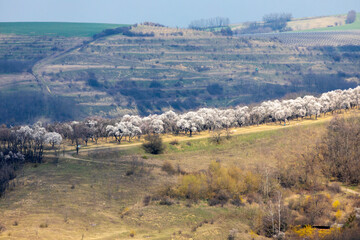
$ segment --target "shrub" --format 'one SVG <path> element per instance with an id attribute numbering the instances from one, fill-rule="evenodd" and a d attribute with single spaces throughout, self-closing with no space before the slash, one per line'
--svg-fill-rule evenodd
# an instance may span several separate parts
<path id="1" fill-rule="evenodd" d="M 228 238 L 226 239 L 231 240 L 235 240 L 236 238 L 237 232 L 238 234 L 238 229 L 231 229 L 229 232 Z"/>
<path id="2" fill-rule="evenodd" d="M 220 84 L 216 83 L 215 83 L 213 84 L 212 84 L 208 86 L 207 85 L 207 90 L 210 95 L 221 95 L 223 92 L 223 88 Z"/>
<path id="3" fill-rule="evenodd" d="M 101 83 L 99 83 L 97 79 L 93 78 L 91 78 L 87 80 L 87 84 L 91 87 L 96 88 L 98 88 L 102 86 Z"/>
<path id="4" fill-rule="evenodd" d="M 228 168 L 221 166 L 221 164 L 217 162 L 212 162 L 207 171 L 189 174 L 182 176 L 176 186 L 167 188 L 166 191 L 162 191 L 162 196 L 169 196 L 189 199 L 197 201 L 199 199 L 208 200 L 209 205 L 213 206 L 219 204 L 223 205 L 231 199 L 234 205 L 241 205 L 240 194 L 247 194 L 253 192 L 258 192 L 260 189 L 261 176 L 248 171 L 243 171 L 236 167 L 232 167 Z"/>
<path id="5" fill-rule="evenodd" d="M 335 216 L 337 221 L 341 220 L 343 214 L 341 210 L 339 209 L 338 209 L 335 214 Z"/>
<path id="6" fill-rule="evenodd" d="M 222 141 L 221 133 L 219 132 L 214 132 L 210 138 L 209 139 L 210 142 L 216 144 L 220 144 Z"/>
<path id="7" fill-rule="evenodd" d="M 41 223 L 39 227 L 42 228 L 47 228 L 48 227 L 48 223 L 42 223 L 42 225 Z"/>
<path id="8" fill-rule="evenodd" d="M 239 196 L 237 196 L 233 198 L 230 203 L 233 205 L 238 206 L 236 207 L 243 206 L 245 205 L 243 199 Z"/>
<path id="9" fill-rule="evenodd" d="M 6 230 L 5 226 L 0 223 L 0 233 Z"/>
<path id="10" fill-rule="evenodd" d="M 230 198 L 229 193 L 225 190 L 220 190 L 214 197 L 208 200 L 208 204 L 211 206 L 220 205 L 222 206 L 228 202 Z"/>
<path id="11" fill-rule="evenodd" d="M 327 185 L 328 190 L 334 193 L 339 193 L 341 192 L 341 188 L 340 184 L 336 183 L 332 183 L 332 184 Z"/>
<path id="12" fill-rule="evenodd" d="M 134 237 L 136 233 L 134 230 L 131 230 L 129 234 L 130 237 Z"/>
<path id="13" fill-rule="evenodd" d="M 161 205 L 165 205 L 170 206 L 174 204 L 174 202 L 171 198 L 167 197 L 164 197 L 160 200 L 159 204 Z"/>
<path id="14" fill-rule="evenodd" d="M 148 195 L 144 197 L 143 202 L 144 206 L 148 206 L 149 205 L 151 200 L 151 196 L 149 195 Z"/>
<path id="15" fill-rule="evenodd" d="M 206 198 L 207 196 L 206 187 L 205 189 L 206 183 L 206 178 L 204 174 L 191 174 L 187 175 L 184 175 L 181 179 L 180 185 L 176 188 L 176 192 L 179 197 L 196 200 L 200 198 Z"/>
<path id="16" fill-rule="evenodd" d="M 335 200 L 332 204 L 333 209 L 335 210 L 339 209 L 340 205 L 340 201 L 339 200 Z"/>
<path id="17" fill-rule="evenodd" d="M 326 196 L 322 194 L 320 194 L 316 195 L 308 196 L 304 203 L 301 207 L 301 210 L 306 214 L 304 215 L 308 218 L 308 222 L 312 225 L 316 222 L 315 221 L 319 219 L 327 213 L 330 207 L 330 199 L 326 197 Z"/>
<path id="18" fill-rule="evenodd" d="M 263 201 L 261 195 L 257 193 L 250 193 L 248 194 L 246 199 L 249 204 L 252 204 L 254 202 L 259 204 L 260 203 Z"/>
<path id="19" fill-rule="evenodd" d="M 145 151 L 146 152 L 152 154 L 162 154 L 165 149 L 165 147 L 162 140 L 160 136 L 156 134 L 150 134 L 145 137 L 146 143 L 145 141 L 142 146 Z"/>
<path id="20" fill-rule="evenodd" d="M 179 141 L 176 139 L 173 140 L 168 143 L 171 145 L 179 145 Z"/>
<path id="21" fill-rule="evenodd" d="M 176 173 L 176 171 L 172 164 L 168 161 L 165 161 L 162 166 L 161 170 L 166 172 L 170 175 L 172 175 Z"/>
<path id="22" fill-rule="evenodd" d="M 130 166 L 130 170 L 129 168 L 126 172 L 126 176 L 136 175 L 139 176 L 145 175 L 143 174 L 147 172 L 146 168 L 145 170 L 145 165 L 143 160 L 139 159 L 139 157 L 135 156 L 134 156 L 131 161 Z"/>

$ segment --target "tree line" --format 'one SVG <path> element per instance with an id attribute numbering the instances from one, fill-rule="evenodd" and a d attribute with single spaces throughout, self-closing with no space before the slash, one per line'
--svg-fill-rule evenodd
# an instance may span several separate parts
<path id="1" fill-rule="evenodd" d="M 209 28 L 226 27 L 230 24 L 230 22 L 229 18 L 219 17 L 216 17 L 212 18 L 196 20 L 192 21 L 189 25 L 188 28 L 197 30 L 201 30 Z"/>
<path id="2" fill-rule="evenodd" d="M 47 144 L 53 146 L 61 144 L 63 138 L 59 133 L 46 131 L 48 130 L 39 123 L 38 123 L 31 127 L 27 126 L 19 126 L 8 128 L 3 124 L 0 128 L 0 197 L 7 188 L 10 180 L 14 179 L 16 176 L 16 170 L 20 168 L 24 162 L 42 163 L 44 147 Z"/>
<path id="3" fill-rule="evenodd" d="M 256 22 L 252 22 L 248 23 L 246 27 L 243 29 L 238 30 L 237 33 L 242 34 L 243 34 L 266 33 L 276 31 L 282 32 L 287 31 L 292 31 L 290 30 L 292 29 L 287 26 L 287 22 L 291 21 L 292 17 L 292 13 L 272 13 L 263 16 L 263 21 L 262 23 Z"/>
<path id="4" fill-rule="evenodd" d="M 90 141 L 97 143 L 99 138 L 113 137 L 119 144 L 123 141 L 130 141 L 135 138 L 139 138 L 144 135 L 168 133 L 175 134 L 183 134 L 191 136 L 202 131 L 211 131 L 259 124 L 271 122 L 278 122 L 285 125 L 291 120 L 305 117 L 316 118 L 321 114 L 359 106 L 360 86 L 353 89 L 331 91 L 323 94 L 319 97 L 309 96 L 299 97 L 295 99 L 266 101 L 256 106 L 251 107 L 245 106 L 239 106 L 227 109 L 201 108 L 196 111 L 191 111 L 181 114 L 176 113 L 171 110 L 159 115 L 155 114 L 144 117 L 136 115 L 126 115 L 119 119 L 106 119 L 98 117 L 89 118 L 83 121 L 61 122 L 44 125 L 37 123 L 32 126 L 17 126 L 8 128 L 4 124 L 0 129 L 0 181 L 3 189 L 5 189 L 9 180 L 15 176 L 15 171 L 19 164 L 25 162 L 33 162 L 38 163 L 42 161 L 43 149 L 46 144 L 52 147 L 61 143 L 63 139 L 70 141 L 76 147 L 77 153 L 81 144 L 86 144 Z"/>

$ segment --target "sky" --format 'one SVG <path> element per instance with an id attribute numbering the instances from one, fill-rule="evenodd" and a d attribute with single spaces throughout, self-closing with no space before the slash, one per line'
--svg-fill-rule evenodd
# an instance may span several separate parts
<path id="1" fill-rule="evenodd" d="M 294 18 L 330 15 L 347 13 L 349 10 L 353 9 L 360 13 L 360 0 L 0 0 L 0 22 L 44 21 L 57 22 L 86 22 L 109 23 L 124 23 L 128 24 L 139 23 L 146 21 L 156 22 L 173 27 L 187 27 L 192 20 L 215 17 L 228 17 L 231 23 L 236 23 L 250 21 L 257 21 L 261 20 L 263 15 L 271 13 L 292 13 Z"/>

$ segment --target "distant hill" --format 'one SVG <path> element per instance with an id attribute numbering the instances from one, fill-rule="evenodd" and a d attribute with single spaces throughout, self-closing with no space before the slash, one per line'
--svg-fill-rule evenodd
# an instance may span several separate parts
<path id="1" fill-rule="evenodd" d="M 337 26 L 333 24 L 328 27 L 318 28 L 314 28 L 306 30 L 309 31 L 334 31 L 351 30 L 360 30 L 360 13 L 358 13 L 355 22 L 350 24 L 342 24 Z M 344 15 L 344 18 L 346 18 L 346 15 Z"/>
<path id="2" fill-rule="evenodd" d="M 41 35 L 54 36 L 77 37 L 90 37 L 97 33 L 101 32 L 105 29 L 115 28 L 125 26 L 129 26 L 125 24 L 117 24 L 95 23 L 79 23 L 57 22 L 0 22 L 0 34 L 7 34 L 30 35 Z"/>
<path id="3" fill-rule="evenodd" d="M 51 35 L 47 32 L 42 35 L 32 35 L 0 34 L 0 120 L 9 124 L 32 122 L 44 117 L 50 120 L 72 120 L 94 115 L 117 117 L 130 112 L 143 115 L 162 112 L 171 109 L 179 112 L 204 107 L 227 107 L 243 104 L 247 105 L 269 99 L 320 93 L 335 89 L 354 87 L 360 83 L 360 31 L 307 32 L 242 36 L 221 36 L 205 31 L 171 28 L 152 25 L 137 25 L 129 28 L 133 34 L 116 34 L 95 39 L 80 36 L 74 29 L 70 37 Z"/>
<path id="4" fill-rule="evenodd" d="M 291 28 L 292 30 L 297 32 L 302 31 L 329 31 L 352 30 L 360 30 L 360 15 L 358 12 L 357 17 L 355 22 L 351 24 L 345 24 L 346 14 L 335 15 L 329 16 L 309 17 L 305 18 L 295 18 L 288 22 L 287 26 Z M 236 24 L 231 24 L 232 30 L 242 29 L 246 27 L 249 23 L 240 23 Z M 261 21 L 257 23 L 262 23 Z"/>

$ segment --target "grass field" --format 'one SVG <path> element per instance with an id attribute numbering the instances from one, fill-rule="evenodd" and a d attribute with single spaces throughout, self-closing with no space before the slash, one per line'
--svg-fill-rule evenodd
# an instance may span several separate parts
<path id="1" fill-rule="evenodd" d="M 0 33 L 5 34 L 31 35 L 41 35 L 54 36 L 77 37 L 92 37 L 93 35 L 102 31 L 105 29 L 127 26 L 129 25 L 124 24 L 117 24 L 95 23 L 78 23 L 56 22 L 0 22 Z"/>
<path id="2" fill-rule="evenodd" d="M 305 30 L 303 31 L 335 31 L 352 30 L 360 30 L 360 13 L 357 13 L 356 21 L 354 23 L 350 24 L 344 24 L 340 26 L 336 26 L 323 28 L 316 28 Z"/>
<path id="3" fill-rule="evenodd" d="M 210 207 L 206 202 L 190 203 L 181 199 L 170 206 L 160 205 L 158 201 L 152 201 L 147 207 L 142 203 L 145 196 L 154 194 L 165 185 L 175 183 L 179 177 L 161 171 L 162 164 L 166 160 L 188 172 L 206 169 L 211 161 L 218 160 L 227 166 L 237 166 L 244 169 L 252 169 L 266 165 L 275 167 L 296 161 L 298 154 L 305 153 L 313 147 L 325 131 L 326 124 L 333 116 L 329 115 L 316 120 L 293 121 L 286 127 L 277 124 L 263 125 L 246 128 L 233 129 L 232 137 L 218 145 L 209 142 L 209 133 L 192 137 L 178 136 L 164 136 L 167 148 L 163 155 L 155 156 L 144 153 L 138 142 L 120 145 L 103 141 L 97 146 L 93 143 L 87 148 L 80 150 L 80 155 L 75 157 L 86 161 L 79 161 L 66 155 L 57 161 L 52 158 L 47 158 L 46 163 L 38 165 L 27 164 L 15 180 L 16 186 L 0 200 L 0 223 L 7 229 L 0 233 L 0 239 L 191 239 L 226 239 L 231 229 L 238 229 L 238 239 L 265 239 L 251 232 L 261 220 L 260 210 L 258 204 L 249 204 L 239 207 L 228 204 L 222 207 Z M 141 163 L 133 175 L 126 175 L 133 165 L 134 159 Z M 179 145 L 171 145 L 167 143 L 174 138 L 179 139 Z M 330 196 L 343 201 L 344 194 Z M 353 116 L 358 110 L 346 113 L 346 116 Z M 68 146 L 66 150 L 70 154 L 73 147 Z M 289 192 L 285 196 L 297 197 Z M 112 149 L 100 149 L 108 146 Z M 130 237 L 131 232 L 134 236 Z"/>

